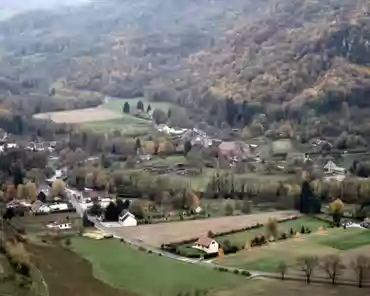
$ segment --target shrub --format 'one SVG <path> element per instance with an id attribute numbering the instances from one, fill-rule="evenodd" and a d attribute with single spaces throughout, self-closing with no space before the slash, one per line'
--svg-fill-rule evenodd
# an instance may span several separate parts
<path id="1" fill-rule="evenodd" d="M 293 228 L 290 228 L 290 236 L 294 236 L 294 232 Z"/>
<path id="2" fill-rule="evenodd" d="M 250 276 L 251 275 L 250 272 L 246 271 L 242 271 L 241 274 L 245 276 Z"/>
<path id="3" fill-rule="evenodd" d="M 213 232 L 210 230 L 208 232 L 208 236 L 209 238 L 213 238 L 215 236 Z"/>
<path id="4" fill-rule="evenodd" d="M 216 258 L 218 255 L 217 253 L 213 253 L 207 254 L 207 253 L 203 255 L 203 258 L 206 259 Z"/>
<path id="5" fill-rule="evenodd" d="M 120 240 L 121 243 L 124 243 L 125 241 L 122 237 Z"/>
<path id="6" fill-rule="evenodd" d="M 239 270 L 236 269 L 232 272 L 235 274 L 239 274 Z"/>
<path id="7" fill-rule="evenodd" d="M 149 249 L 148 254 L 151 254 L 153 252 L 150 250 Z"/>
<path id="8" fill-rule="evenodd" d="M 146 251 L 146 249 L 144 247 L 140 246 L 139 246 L 138 250 L 141 251 Z"/>
<path id="9" fill-rule="evenodd" d="M 285 232 L 281 234 L 281 240 L 286 240 L 287 238 L 287 234 Z"/>
<path id="10" fill-rule="evenodd" d="M 301 234 L 304 234 L 305 232 L 305 228 L 302 224 L 301 229 Z"/>
<path id="11" fill-rule="evenodd" d="M 66 246 L 70 246 L 71 244 L 71 240 L 68 236 L 68 238 L 66 238 L 65 243 Z"/>

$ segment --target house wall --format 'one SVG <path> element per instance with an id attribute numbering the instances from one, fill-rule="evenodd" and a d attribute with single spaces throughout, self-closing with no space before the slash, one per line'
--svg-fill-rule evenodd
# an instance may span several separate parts
<path id="1" fill-rule="evenodd" d="M 196 244 L 192 246 L 193 248 L 201 250 L 208 254 L 211 253 L 217 253 L 219 248 L 219 244 L 215 241 L 214 241 L 207 247 L 198 244 Z"/>
<path id="2" fill-rule="evenodd" d="M 137 226 L 137 220 L 134 218 L 130 216 L 124 220 L 121 224 L 124 226 Z"/>

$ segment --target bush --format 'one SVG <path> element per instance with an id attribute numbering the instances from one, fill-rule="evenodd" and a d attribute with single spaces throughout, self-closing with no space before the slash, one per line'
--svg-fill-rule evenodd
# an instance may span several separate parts
<path id="1" fill-rule="evenodd" d="M 218 255 L 218 253 L 213 253 L 207 254 L 207 253 L 203 255 L 203 258 L 206 259 L 216 258 Z"/>
<path id="2" fill-rule="evenodd" d="M 148 254 L 152 254 L 152 251 L 150 250 L 149 249 Z"/>
<path id="3" fill-rule="evenodd" d="M 242 271 L 241 274 L 245 276 L 250 276 L 251 275 L 250 272 L 246 271 Z"/>
<path id="4" fill-rule="evenodd" d="M 236 269 L 232 272 L 235 274 L 239 274 L 239 270 Z"/>
<path id="5" fill-rule="evenodd" d="M 294 232 L 293 228 L 290 228 L 290 233 L 289 231 L 290 235 L 290 236 L 294 236 Z"/>
<path id="6" fill-rule="evenodd" d="M 286 240 L 287 238 L 287 234 L 286 233 L 282 233 L 281 236 L 280 240 L 281 239 L 282 240 Z"/>
<path id="7" fill-rule="evenodd" d="M 305 232 L 305 228 L 302 224 L 301 229 L 301 234 L 304 234 Z"/>
<path id="8" fill-rule="evenodd" d="M 122 237 L 120 240 L 121 243 L 124 243 L 125 241 Z"/>
<path id="9" fill-rule="evenodd" d="M 144 247 L 140 246 L 139 246 L 138 250 L 141 251 L 146 251 L 146 249 Z"/>
<path id="10" fill-rule="evenodd" d="M 214 233 L 210 230 L 208 232 L 208 236 L 209 238 L 213 238 L 214 237 Z"/>
<path id="11" fill-rule="evenodd" d="M 70 246 L 71 244 L 71 240 L 68 236 L 68 238 L 66 238 L 65 243 L 66 246 Z"/>

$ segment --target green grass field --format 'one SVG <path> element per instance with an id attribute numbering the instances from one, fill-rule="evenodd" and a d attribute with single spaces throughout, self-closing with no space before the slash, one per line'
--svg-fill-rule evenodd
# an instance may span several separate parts
<path id="1" fill-rule="evenodd" d="M 349 250 L 370 244 L 370 231 L 368 230 L 361 230 L 357 231 L 347 231 L 342 233 L 341 235 L 328 237 L 327 239 L 321 241 L 321 243 L 325 245 L 339 250 L 343 250 L 344 251 Z"/>
<path id="2" fill-rule="evenodd" d="M 314 232 L 312 234 L 302 235 L 300 241 L 294 238 L 274 243 L 261 247 L 252 248 L 252 250 L 244 250 L 232 255 L 226 256 L 223 262 L 224 265 L 269 272 L 275 272 L 279 262 L 283 261 L 292 267 L 296 263 L 296 259 L 305 255 L 322 256 L 330 254 L 340 254 L 345 260 L 347 255 L 346 250 L 350 250 L 370 244 L 370 231 L 361 229 L 346 229 L 338 228 L 336 229 L 328 229 L 326 234 Z"/>
<path id="3" fill-rule="evenodd" d="M 327 223 L 312 218 L 306 217 L 302 217 L 302 218 L 295 220 L 284 222 L 278 224 L 278 230 L 281 234 L 282 232 L 289 233 L 291 228 L 296 232 L 300 232 L 303 225 L 306 228 L 310 228 L 313 233 L 321 226 L 327 226 Z M 254 229 L 242 232 L 219 237 L 218 240 L 221 242 L 227 239 L 233 244 L 240 246 L 238 247 L 243 247 L 246 241 L 253 239 L 257 235 L 261 234 L 265 235 L 266 230 L 263 226 L 263 228 Z"/>
<path id="4" fill-rule="evenodd" d="M 157 295 L 170 296 L 176 295 L 179 292 L 190 292 L 196 290 L 208 290 L 224 288 L 234 286 L 240 283 L 244 280 L 241 276 L 237 276 L 230 273 L 222 273 L 208 268 L 175 261 L 170 259 L 140 251 L 132 248 L 115 240 L 96 241 L 80 238 L 74 238 L 72 241 L 72 249 L 92 263 L 95 276 L 115 287 L 132 291 L 143 296 L 153 296 Z"/>
<path id="5" fill-rule="evenodd" d="M 137 103 L 140 99 L 143 102 L 144 106 L 144 110 L 146 111 L 148 105 L 150 104 L 152 109 L 153 110 L 157 108 L 157 109 L 161 109 L 165 112 L 167 112 L 169 108 L 177 107 L 180 108 L 180 107 L 174 104 L 166 102 L 149 102 L 144 98 L 132 98 L 128 99 L 112 99 L 107 102 L 104 106 L 106 108 L 113 110 L 113 111 L 122 112 L 123 106 L 126 102 L 128 102 L 130 106 L 130 110 L 133 115 L 136 109 Z"/>
<path id="6" fill-rule="evenodd" d="M 153 132 L 152 124 L 150 119 L 142 118 L 135 116 L 137 103 L 140 99 L 144 104 L 144 108 L 145 112 L 149 103 L 153 110 L 157 108 L 167 112 L 169 108 L 180 107 L 174 104 L 165 102 L 148 102 L 143 98 L 119 99 L 112 98 L 105 104 L 101 107 L 120 113 L 122 116 L 122 118 L 112 120 L 93 122 L 84 123 L 83 126 L 93 129 L 100 132 L 106 132 L 114 130 L 118 130 L 122 132 L 125 136 L 141 136 L 149 134 Z M 126 114 L 122 112 L 124 103 L 127 102 L 130 104 L 130 114 Z"/>

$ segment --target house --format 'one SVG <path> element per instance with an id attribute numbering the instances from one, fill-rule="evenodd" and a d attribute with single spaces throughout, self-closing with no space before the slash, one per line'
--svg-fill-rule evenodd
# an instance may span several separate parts
<path id="1" fill-rule="evenodd" d="M 338 167 L 332 160 L 328 161 L 324 167 L 325 172 L 329 174 L 344 174 L 346 173 L 346 169 L 341 167 Z"/>
<path id="2" fill-rule="evenodd" d="M 208 254 L 213 253 L 217 253 L 219 248 L 219 246 L 218 242 L 211 238 L 207 237 L 201 237 L 193 244 L 192 248 L 196 249 L 201 250 Z"/>
<path id="3" fill-rule="evenodd" d="M 49 205 L 49 207 L 51 210 L 51 212 L 68 212 L 73 210 L 73 209 L 69 204 L 65 203 L 57 203 Z"/>
<path id="4" fill-rule="evenodd" d="M 31 205 L 31 210 L 35 215 L 48 214 L 52 211 L 51 210 L 50 207 L 44 204 L 43 203 L 42 201 L 38 200 Z"/>
<path id="5" fill-rule="evenodd" d="M 68 222 L 54 221 L 56 222 L 51 223 L 46 226 L 47 228 L 52 229 L 67 230 L 72 229 L 72 223 Z"/>
<path id="6" fill-rule="evenodd" d="M 233 141 L 224 141 L 219 145 L 218 150 L 219 156 L 222 156 L 229 161 L 237 162 L 238 161 L 252 157 L 252 153 L 251 153 L 249 145 L 247 145 L 244 143 L 237 142 Z"/>
<path id="7" fill-rule="evenodd" d="M 123 225 L 124 226 L 137 226 L 137 221 L 134 215 L 128 211 L 123 211 L 120 216 L 119 219 L 119 223 Z"/>

